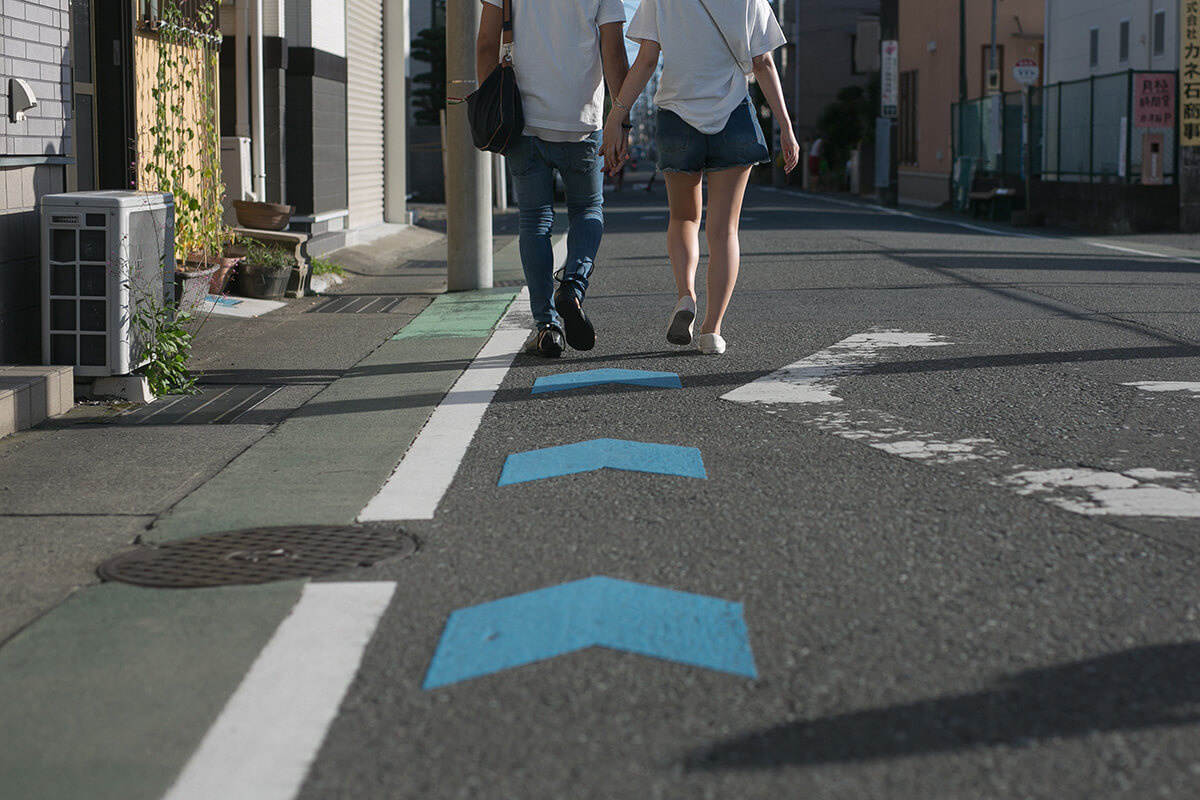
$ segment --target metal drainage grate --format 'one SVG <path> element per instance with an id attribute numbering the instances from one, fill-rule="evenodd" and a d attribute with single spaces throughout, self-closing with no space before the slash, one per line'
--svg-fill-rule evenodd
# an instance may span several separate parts
<path id="1" fill-rule="evenodd" d="M 493 282 L 493 287 L 498 288 L 521 287 L 525 285 L 526 281 L 523 279 L 514 279 L 512 280 L 501 280 Z"/>
<path id="2" fill-rule="evenodd" d="M 339 295 L 311 309 L 307 313 L 343 313 L 350 314 L 373 313 L 395 313 L 408 297 L 404 296 L 360 295 Z"/>
<path id="3" fill-rule="evenodd" d="M 383 559 L 405 557 L 415 552 L 417 545 L 413 538 L 396 529 L 349 526 L 289 526 L 240 530 L 208 535 L 143 548 L 119 555 L 101 564 L 97 571 L 101 579 L 158 588 L 190 588 L 261 583 L 325 575 L 355 567 L 365 567 Z"/>
<path id="4" fill-rule="evenodd" d="M 129 413 L 122 414 L 112 419 L 117 425 L 151 424 L 156 425 L 183 424 L 232 424 L 270 397 L 281 390 L 281 386 L 242 385 L 224 386 L 209 385 L 201 387 L 199 393 L 192 395 L 169 395 L 158 399 Z"/>

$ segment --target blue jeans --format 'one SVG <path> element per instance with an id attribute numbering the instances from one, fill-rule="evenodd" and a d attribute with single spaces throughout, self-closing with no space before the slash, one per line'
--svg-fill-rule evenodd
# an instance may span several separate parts
<path id="1" fill-rule="evenodd" d="M 598 130 L 581 142 L 546 142 L 531 136 L 522 136 L 506 153 L 513 180 L 519 213 L 519 245 L 523 269 L 530 296 L 531 311 L 540 328 L 552 324 L 562 329 L 562 321 L 553 303 L 554 281 L 554 261 L 550 234 L 554 220 L 554 170 L 561 175 L 565 192 L 568 214 L 567 259 L 559 280 L 572 289 L 581 303 L 584 298 L 603 231 L 601 159 L 599 153 L 601 134 Z"/>

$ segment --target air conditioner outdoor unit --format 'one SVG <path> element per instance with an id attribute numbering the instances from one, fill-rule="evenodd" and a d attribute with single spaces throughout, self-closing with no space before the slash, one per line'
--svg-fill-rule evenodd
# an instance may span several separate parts
<path id="1" fill-rule="evenodd" d="M 146 314 L 163 305 L 174 293 L 174 204 L 171 194 L 125 191 L 95 191 L 46 195 L 41 198 L 42 354 L 45 365 L 72 365 L 77 376 L 125 375 L 145 363 L 142 339 L 133 320 L 136 313 Z"/>

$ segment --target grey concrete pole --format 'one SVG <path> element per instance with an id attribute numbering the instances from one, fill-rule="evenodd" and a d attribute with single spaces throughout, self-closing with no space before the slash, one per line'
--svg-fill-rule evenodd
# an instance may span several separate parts
<path id="1" fill-rule="evenodd" d="M 445 176 L 447 219 L 447 279 L 449 291 L 462 291 L 492 287 L 493 278 L 491 212 L 491 154 L 477 150 L 473 145 L 468 126 L 465 103 L 447 104 L 446 125 L 447 172 Z M 446 0 L 446 20 L 447 94 L 453 97 L 464 97 L 475 89 L 475 45 L 480 9 L 478 0 Z"/>
<path id="2" fill-rule="evenodd" d="M 410 220 L 407 207 L 407 141 L 406 136 L 408 109 L 406 65 L 410 51 L 409 20 L 409 0 L 385 0 L 383 9 L 384 75 L 384 220 L 390 223 L 407 224 Z"/>

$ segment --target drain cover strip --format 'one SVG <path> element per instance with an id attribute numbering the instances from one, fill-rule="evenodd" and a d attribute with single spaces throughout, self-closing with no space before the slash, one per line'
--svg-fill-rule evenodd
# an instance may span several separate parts
<path id="1" fill-rule="evenodd" d="M 411 555 L 417 548 L 413 538 L 396 529 L 352 526 L 286 526 L 232 531 L 179 540 L 156 546 L 147 546 L 114 557 L 102 563 L 96 572 L 105 580 L 159 588 L 195 588 L 211 586 L 253 584 L 325 575 L 356 567 L 368 566 L 380 560 Z"/>
<path id="2" fill-rule="evenodd" d="M 403 296 L 345 295 L 336 297 L 313 309 L 308 313 L 388 313 L 393 311 L 408 298 Z"/>
<path id="3" fill-rule="evenodd" d="M 116 423 L 125 425 L 148 424 L 164 425 L 175 424 L 231 424 L 282 389 L 282 386 L 265 386 L 235 385 L 226 387 L 204 386 L 198 395 L 172 395 L 161 398 L 134 411 L 116 418 Z"/>

